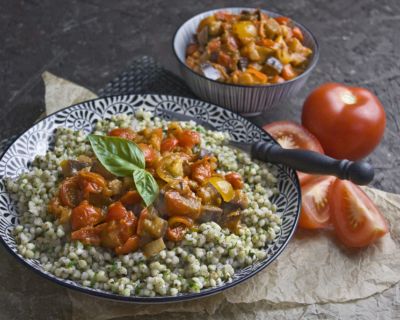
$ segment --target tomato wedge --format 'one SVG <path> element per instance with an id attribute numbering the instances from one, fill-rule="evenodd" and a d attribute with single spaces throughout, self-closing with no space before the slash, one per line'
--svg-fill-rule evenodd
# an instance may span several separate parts
<path id="1" fill-rule="evenodd" d="M 306 129 L 300 125 L 294 122 L 290 121 L 277 121 L 263 126 L 263 129 L 267 131 L 283 148 L 292 149 L 301 149 L 308 150 L 324 154 L 324 151 L 321 145 L 315 136 Z M 308 174 L 304 173 L 298 171 L 299 180 L 302 185 L 308 181 L 313 176 Z"/>
<path id="2" fill-rule="evenodd" d="M 316 176 L 318 177 L 313 177 L 302 186 L 302 205 L 299 226 L 308 229 L 316 229 L 325 228 L 329 225 L 330 213 L 330 204 L 328 201 L 328 195 L 331 187 L 336 178 L 332 176 Z"/>
<path id="3" fill-rule="evenodd" d="M 277 140 L 280 145 L 284 148 L 291 149 L 303 149 L 323 153 L 323 149 L 317 138 L 313 135 L 306 129 L 300 125 L 294 122 L 290 121 L 277 121 L 266 125 L 262 127 L 265 130 Z"/>
<path id="4" fill-rule="evenodd" d="M 334 226 L 336 234 L 340 241 L 349 247 L 363 247 L 369 245 L 388 232 L 388 225 L 380 211 L 362 189 L 350 182 L 337 179 L 333 184 L 330 192 L 328 198 L 331 208 L 331 220 Z"/>

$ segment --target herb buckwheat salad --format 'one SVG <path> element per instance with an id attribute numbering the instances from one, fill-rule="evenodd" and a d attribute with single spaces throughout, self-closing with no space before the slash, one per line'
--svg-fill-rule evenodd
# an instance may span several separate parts
<path id="1" fill-rule="evenodd" d="M 268 244 L 272 242 L 280 231 L 281 221 L 269 199 L 277 190 L 276 170 L 267 164 L 251 160 L 246 153 L 228 146 L 229 134 L 206 130 L 193 122 L 170 122 L 154 117 L 149 113 L 139 109 L 134 116 L 120 115 L 97 122 L 93 134 L 87 135 L 82 131 L 59 128 L 56 133 L 54 148 L 43 156 L 36 156 L 29 171 L 16 178 L 7 180 L 7 187 L 21 213 L 19 225 L 15 227 L 14 233 L 19 253 L 26 258 L 39 260 L 45 270 L 59 277 L 72 280 L 86 286 L 127 296 L 170 296 L 218 286 L 231 280 L 235 272 L 265 257 Z"/>

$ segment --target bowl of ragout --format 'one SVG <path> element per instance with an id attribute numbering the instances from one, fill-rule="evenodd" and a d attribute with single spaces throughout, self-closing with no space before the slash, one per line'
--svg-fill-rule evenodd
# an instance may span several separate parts
<path id="1" fill-rule="evenodd" d="M 5 152 L 0 160 L 0 236 L 4 245 L 17 259 L 45 277 L 59 284 L 91 294 L 119 300 L 152 303 L 193 299 L 213 294 L 242 282 L 263 269 L 279 255 L 290 239 L 297 224 L 300 202 L 300 194 L 297 176 L 293 170 L 285 166 L 268 164 L 253 160 L 244 152 L 229 146 L 229 140 L 251 143 L 260 140 L 272 141 L 269 135 L 243 118 L 223 108 L 193 99 L 153 95 L 129 95 L 103 98 L 82 103 L 62 110 L 40 121 L 20 136 Z M 218 130 L 208 130 L 194 121 L 176 122 L 162 110 L 170 110 L 206 120 Z"/>
<path id="2" fill-rule="evenodd" d="M 245 115 L 253 115 L 266 111 L 285 99 L 295 95 L 305 83 L 315 66 L 319 56 L 319 50 L 317 41 L 311 32 L 301 24 L 289 18 L 276 13 L 265 10 L 250 8 L 222 8 L 201 13 L 184 22 L 177 30 L 173 39 L 173 50 L 178 61 L 181 73 L 186 82 L 195 94 L 205 100 L 222 106 Z"/>

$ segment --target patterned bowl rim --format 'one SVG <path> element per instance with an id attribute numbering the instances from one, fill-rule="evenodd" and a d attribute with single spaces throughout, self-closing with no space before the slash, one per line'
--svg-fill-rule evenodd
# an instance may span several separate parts
<path id="1" fill-rule="evenodd" d="M 279 249 L 268 259 L 264 258 L 259 261 L 260 265 L 255 269 L 229 282 L 225 282 L 219 286 L 202 290 L 198 293 L 185 293 L 175 296 L 157 296 L 153 297 L 131 296 L 125 296 L 88 287 L 79 286 L 75 281 L 71 280 L 71 283 L 52 274 L 35 268 L 24 258 L 11 249 L 0 234 L 0 242 L 13 257 L 20 263 L 28 269 L 48 280 L 64 287 L 92 296 L 104 299 L 136 304 L 158 304 L 173 303 L 198 299 L 211 296 L 219 293 L 235 286 L 254 276 L 271 264 L 284 250 L 293 236 L 295 232 L 299 219 L 301 204 L 301 192 L 300 185 L 297 173 L 293 168 L 282 165 L 294 173 L 294 185 L 297 192 L 297 212 L 295 212 L 295 217 L 289 233 Z M 41 119 L 17 136 L 13 141 L 0 155 L 0 162 L 11 147 L 27 132 L 37 125 L 65 111 L 81 106 L 80 110 L 84 110 L 87 103 L 115 98 L 119 98 L 135 96 L 143 97 L 152 96 L 167 98 L 188 100 L 194 103 L 199 103 L 214 106 L 235 115 L 240 119 L 263 131 L 271 140 L 277 143 L 273 137 L 259 126 L 253 123 L 236 113 L 224 107 L 211 103 L 197 99 L 179 96 L 154 94 L 133 94 L 111 95 L 83 101 L 61 109 Z"/>
<path id="2" fill-rule="evenodd" d="M 197 14 L 188 19 L 177 28 L 174 34 L 172 42 L 172 50 L 179 64 L 196 76 L 203 78 L 203 79 L 214 83 L 220 85 L 229 87 L 252 88 L 262 88 L 277 87 L 284 86 L 295 81 L 305 77 L 311 73 L 315 67 L 319 59 L 319 44 L 316 38 L 312 32 L 306 27 L 302 24 L 292 19 L 291 19 L 296 25 L 307 31 L 310 35 L 311 40 L 315 46 L 313 55 L 311 60 L 305 71 L 299 75 L 292 79 L 285 81 L 281 83 L 267 84 L 253 85 L 247 85 L 233 84 L 222 82 L 216 80 L 210 79 L 201 74 L 196 72 L 187 66 L 185 62 L 181 60 L 175 48 L 175 44 L 179 31 L 183 28 L 185 24 L 201 15 L 208 14 L 208 15 L 218 11 L 243 10 L 255 10 L 258 8 L 246 7 L 223 7 L 221 8 L 208 10 Z M 280 14 L 269 10 L 259 9 L 265 13 L 280 16 Z"/>

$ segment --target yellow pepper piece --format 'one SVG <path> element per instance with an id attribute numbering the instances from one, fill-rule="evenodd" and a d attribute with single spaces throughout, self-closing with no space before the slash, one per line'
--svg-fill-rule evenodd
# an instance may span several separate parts
<path id="1" fill-rule="evenodd" d="M 215 176 L 208 179 L 207 180 L 218 192 L 222 197 L 225 202 L 229 202 L 230 201 L 234 198 L 235 194 L 234 190 L 231 184 L 227 181 L 220 177 Z"/>
<path id="2" fill-rule="evenodd" d="M 241 40 L 250 39 L 255 39 L 257 36 L 257 29 L 253 23 L 249 21 L 239 21 L 233 25 L 233 31 L 236 36 Z"/>

